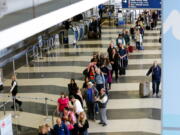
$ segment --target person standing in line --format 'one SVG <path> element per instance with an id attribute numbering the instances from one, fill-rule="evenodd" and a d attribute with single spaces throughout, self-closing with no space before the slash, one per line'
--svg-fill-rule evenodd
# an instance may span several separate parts
<path id="1" fill-rule="evenodd" d="M 157 63 L 157 61 L 154 61 L 153 66 L 151 66 L 146 75 L 149 76 L 151 73 L 152 75 L 152 82 L 153 96 L 154 98 L 156 96 L 158 99 L 159 95 L 158 96 L 159 92 L 159 88 L 161 80 L 161 68 Z"/>
<path id="2" fill-rule="evenodd" d="M 73 104 L 73 108 L 76 115 L 76 118 L 78 118 L 78 117 L 80 113 L 80 112 L 84 112 L 84 109 L 83 109 L 81 104 L 79 100 L 77 98 L 76 100 L 74 96 L 70 96 L 70 100 Z"/>
<path id="3" fill-rule="evenodd" d="M 62 122 L 61 118 L 57 118 L 56 123 L 56 125 L 54 125 L 54 131 L 55 135 L 70 135 L 69 131 L 66 125 Z"/>
<path id="4" fill-rule="evenodd" d="M 128 55 L 127 57 L 128 53 L 127 50 L 126 50 L 124 45 L 121 45 L 120 49 L 119 50 L 120 63 L 120 67 L 122 67 L 127 68 L 128 64 Z M 120 75 L 121 75 L 121 74 L 120 73 Z"/>
<path id="5" fill-rule="evenodd" d="M 102 124 L 102 126 L 106 126 L 107 124 L 107 113 L 106 115 L 107 109 L 106 108 L 108 100 L 108 95 L 107 97 L 106 91 L 103 87 L 100 91 L 100 95 L 99 96 L 96 100 L 98 102 L 99 106 L 100 121 L 99 124 Z"/>
<path id="6" fill-rule="evenodd" d="M 112 66 L 109 59 L 107 57 L 106 60 L 105 64 L 108 70 L 108 77 L 107 81 L 108 85 L 108 90 L 112 89 L 111 88 L 112 78 Z"/>
<path id="7" fill-rule="evenodd" d="M 75 95 L 75 94 L 77 91 L 77 85 L 75 81 L 75 79 L 71 79 L 70 83 L 68 84 L 69 96 L 74 95 Z"/>
<path id="8" fill-rule="evenodd" d="M 113 72 L 115 72 L 115 79 L 117 82 L 118 78 L 118 72 L 119 66 L 118 68 L 119 64 L 118 66 L 119 56 L 117 50 L 114 48 L 112 51 L 112 56 L 109 57 L 110 61 L 112 65 L 112 73 L 111 71 L 112 75 L 111 75 L 113 78 Z"/>
<path id="9" fill-rule="evenodd" d="M 105 79 L 104 75 L 99 68 L 95 68 L 97 69 L 94 71 L 96 71 L 95 80 L 96 87 L 99 92 L 101 89 L 101 88 L 105 88 Z"/>
<path id="10" fill-rule="evenodd" d="M 57 102 L 57 111 L 60 117 L 62 117 L 64 108 L 67 107 L 68 107 L 69 103 L 69 98 L 67 97 L 66 96 L 63 91 L 60 95 L 60 97 Z"/>
<path id="11" fill-rule="evenodd" d="M 78 123 L 78 131 L 79 135 L 88 135 L 88 131 L 89 125 L 88 120 L 87 120 L 85 112 L 81 112 L 79 115 L 78 121 L 77 125 Z"/>
<path id="12" fill-rule="evenodd" d="M 13 100 L 14 102 L 15 100 L 15 104 L 13 101 L 13 105 L 11 107 L 13 110 L 15 106 L 16 108 L 16 104 L 18 104 L 21 111 L 22 109 L 21 110 L 22 102 L 23 101 L 18 101 L 20 100 L 16 99 L 16 96 L 18 92 L 18 85 L 16 80 L 16 76 L 14 75 L 12 76 L 12 80 L 10 92 L 12 94 Z"/>
<path id="13" fill-rule="evenodd" d="M 125 31 L 124 37 L 125 43 L 125 45 L 130 45 L 130 37 L 128 31 Z"/>
<path id="14" fill-rule="evenodd" d="M 114 43 L 111 39 L 111 41 L 107 50 L 109 58 L 111 55 L 112 57 L 112 51 L 115 47 L 114 48 Z"/>
<path id="15" fill-rule="evenodd" d="M 116 39 L 116 44 L 118 47 L 120 43 L 121 44 L 125 45 L 125 41 L 123 35 L 123 33 L 121 33 L 117 36 L 119 37 Z"/>
<path id="16" fill-rule="evenodd" d="M 85 92 L 85 102 L 86 100 L 87 110 L 88 118 L 92 120 L 95 120 L 95 104 L 96 106 L 95 101 L 95 97 L 99 96 L 98 95 L 98 92 L 96 88 L 94 86 L 93 88 L 93 83 L 91 82 L 88 83 L 88 88 Z"/>

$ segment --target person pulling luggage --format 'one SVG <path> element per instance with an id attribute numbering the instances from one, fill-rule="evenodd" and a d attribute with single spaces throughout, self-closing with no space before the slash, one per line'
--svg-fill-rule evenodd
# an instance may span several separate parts
<path id="1" fill-rule="evenodd" d="M 159 88 L 161 80 L 161 68 L 158 64 L 157 61 L 154 61 L 153 66 L 151 66 L 146 75 L 146 76 L 150 76 L 148 75 L 152 74 L 152 82 L 153 96 L 154 98 L 156 96 L 158 99 L 159 95 L 158 96 L 159 92 Z"/>
<path id="2" fill-rule="evenodd" d="M 18 92 L 18 85 L 16 80 L 16 76 L 14 75 L 12 76 L 12 80 L 10 92 L 12 94 L 13 100 L 13 105 L 11 107 L 13 110 L 15 106 L 16 108 L 16 104 L 18 104 L 20 109 L 21 110 L 22 110 L 21 105 L 22 107 L 22 101 L 18 101 L 20 100 L 16 99 L 16 96 Z M 14 103 L 14 101 L 15 101 L 15 102 Z"/>

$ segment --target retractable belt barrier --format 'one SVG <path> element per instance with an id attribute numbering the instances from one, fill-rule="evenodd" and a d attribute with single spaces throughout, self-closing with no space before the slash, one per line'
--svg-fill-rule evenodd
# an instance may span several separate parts
<path id="1" fill-rule="evenodd" d="M 14 118 L 17 118 L 17 113 L 16 115 L 17 109 L 15 104 L 15 100 L 17 98 L 20 99 L 25 99 L 40 100 L 44 100 L 45 102 L 44 101 L 45 107 L 45 112 L 46 120 L 48 120 L 49 113 L 48 115 L 49 112 L 48 107 L 48 101 L 52 102 L 56 102 L 54 103 L 58 102 L 52 99 L 50 99 L 46 97 L 42 98 L 38 97 L 31 97 L 19 96 L 15 96 L 17 97 L 15 98 L 12 96 L 6 95 L 8 96 L 4 95 L 0 95 L 0 97 L 5 98 L 10 98 L 10 99 L 4 102 L 0 105 L 0 109 L 3 108 L 4 115 L 6 115 L 6 105 L 11 102 L 13 102 L 14 106 Z"/>

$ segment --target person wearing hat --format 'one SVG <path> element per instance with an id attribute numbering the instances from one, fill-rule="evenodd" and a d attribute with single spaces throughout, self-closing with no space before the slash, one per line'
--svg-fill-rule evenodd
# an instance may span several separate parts
<path id="1" fill-rule="evenodd" d="M 86 91 L 85 92 L 85 98 L 87 109 L 88 118 L 92 120 L 95 120 L 95 99 L 98 95 L 98 90 L 94 87 L 92 82 L 88 82 L 88 87 Z"/>
<path id="2" fill-rule="evenodd" d="M 99 97 L 95 100 L 98 102 L 99 106 L 100 121 L 99 124 L 102 124 L 102 126 L 106 126 L 107 124 L 107 113 L 106 115 L 107 109 L 106 109 L 108 101 L 108 97 L 106 93 L 106 91 L 103 87 L 100 91 Z"/>

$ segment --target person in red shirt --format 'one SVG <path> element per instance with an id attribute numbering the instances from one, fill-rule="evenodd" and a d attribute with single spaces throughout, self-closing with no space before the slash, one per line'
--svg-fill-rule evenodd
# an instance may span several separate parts
<path id="1" fill-rule="evenodd" d="M 61 93 L 60 97 L 57 102 L 57 112 L 59 113 L 60 117 L 62 117 L 64 109 L 64 108 L 69 106 L 69 98 L 64 95 L 66 94 L 62 93 Z"/>
<path id="2" fill-rule="evenodd" d="M 95 70 L 93 66 L 91 66 L 89 73 L 89 79 L 93 84 L 95 81 Z"/>

